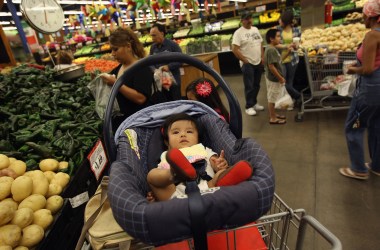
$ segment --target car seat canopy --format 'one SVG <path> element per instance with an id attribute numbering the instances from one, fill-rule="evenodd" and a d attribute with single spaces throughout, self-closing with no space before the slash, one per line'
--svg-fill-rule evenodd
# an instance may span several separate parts
<path id="1" fill-rule="evenodd" d="M 117 149 L 117 161 L 113 162 L 111 166 L 109 190 L 108 194 L 115 218 L 122 228 L 134 237 L 139 239 L 148 244 L 159 245 L 182 240 L 191 237 L 191 223 L 188 205 L 188 199 L 182 199 L 176 198 L 168 201 L 148 203 L 146 196 L 149 189 L 146 178 L 148 171 L 157 165 L 160 155 L 165 149 L 159 132 L 162 122 L 171 113 L 166 113 L 161 118 L 156 115 L 155 119 L 161 121 L 153 125 L 146 127 L 144 121 L 139 125 L 134 117 L 128 118 L 119 128 L 115 138 Z M 232 165 L 241 160 L 247 160 L 254 168 L 253 175 L 249 180 L 234 186 L 217 188 L 215 192 L 201 195 L 206 208 L 206 214 L 205 218 L 208 231 L 220 229 L 232 228 L 252 222 L 267 212 L 270 207 L 274 192 L 274 175 L 271 163 L 267 155 L 258 143 L 252 139 L 237 139 L 230 130 L 228 124 L 222 120 L 215 112 L 197 102 L 193 102 L 187 109 L 180 111 L 195 115 L 203 130 L 200 140 L 206 146 L 212 148 L 216 153 L 224 149 L 227 161 Z M 158 112 L 152 106 L 145 109 L 144 115 L 149 116 L 149 112 Z M 131 132 L 137 134 L 137 140 L 132 139 Z M 195 105 L 199 112 L 194 112 L 191 105 Z M 125 129 L 132 129 L 125 134 Z M 159 149 L 152 153 L 152 148 Z M 161 105 L 161 109 L 167 105 Z"/>

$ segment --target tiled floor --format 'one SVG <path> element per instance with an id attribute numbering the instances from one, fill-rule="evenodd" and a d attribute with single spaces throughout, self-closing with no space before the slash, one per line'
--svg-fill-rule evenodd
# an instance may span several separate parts
<path id="1" fill-rule="evenodd" d="M 369 180 L 364 181 L 354 180 L 341 176 L 338 172 L 339 167 L 349 165 L 349 158 L 346 146 L 343 127 L 347 110 L 305 113 L 303 122 L 295 122 L 294 117 L 298 111 L 287 111 L 287 125 L 269 125 L 268 119 L 265 84 L 262 80 L 261 90 L 259 94 L 259 103 L 265 106 L 265 111 L 260 111 L 256 117 L 247 116 L 244 112 L 244 98 L 242 75 L 231 75 L 223 77 L 239 99 L 243 115 L 243 137 L 251 137 L 257 140 L 263 147 L 271 158 L 276 173 L 276 193 L 292 208 L 304 208 L 308 214 L 313 216 L 337 236 L 341 241 L 345 250 L 372 249 L 380 249 L 380 198 L 380 177 L 371 175 Z M 308 238 L 304 249 L 330 249 L 317 236 Z"/>

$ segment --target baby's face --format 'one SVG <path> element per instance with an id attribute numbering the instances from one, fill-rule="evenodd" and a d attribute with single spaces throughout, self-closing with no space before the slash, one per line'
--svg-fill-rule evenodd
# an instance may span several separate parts
<path id="1" fill-rule="evenodd" d="M 198 132 L 195 126 L 191 121 L 185 120 L 180 120 L 175 122 L 171 125 L 171 126 L 168 131 L 169 145 L 169 149 L 175 148 L 180 149 L 185 147 L 189 147 L 198 144 Z"/>

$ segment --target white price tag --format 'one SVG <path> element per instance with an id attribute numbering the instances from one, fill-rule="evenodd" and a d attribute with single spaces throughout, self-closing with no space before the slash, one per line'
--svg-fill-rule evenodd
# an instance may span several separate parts
<path id="1" fill-rule="evenodd" d="M 185 72 L 183 67 L 180 67 L 180 75 L 185 75 Z"/>
<path id="2" fill-rule="evenodd" d="M 223 53 L 225 51 L 230 51 L 231 50 L 230 46 L 226 46 L 222 47 L 222 49 Z"/>
<path id="3" fill-rule="evenodd" d="M 91 169 L 95 175 L 96 179 L 99 180 L 101 175 L 105 168 L 108 161 L 106 155 L 104 148 L 102 144 L 101 140 L 98 140 L 96 144 L 87 157 L 90 163 Z"/>
<path id="4" fill-rule="evenodd" d="M 89 199 L 89 195 L 87 191 L 85 192 L 80 194 L 72 198 L 69 198 L 69 200 L 71 204 L 72 208 L 74 208 L 78 207 L 83 204 L 87 202 Z"/>
<path id="5" fill-rule="evenodd" d="M 263 6 L 257 6 L 256 8 L 256 12 L 262 12 L 266 10 L 266 5 L 261 5 Z"/>

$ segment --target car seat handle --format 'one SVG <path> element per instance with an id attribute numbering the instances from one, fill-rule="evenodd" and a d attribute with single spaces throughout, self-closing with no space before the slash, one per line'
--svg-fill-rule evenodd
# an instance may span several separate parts
<path id="1" fill-rule="evenodd" d="M 179 52 L 165 52 L 154 55 L 152 55 L 138 61 L 125 71 L 121 77 L 116 81 L 112 88 L 109 101 L 106 109 L 103 129 L 103 133 L 106 150 L 109 159 L 111 163 L 116 160 L 116 146 L 112 138 L 112 109 L 118 90 L 123 84 L 125 80 L 136 74 L 141 68 L 155 65 L 156 64 L 167 64 L 173 62 L 185 63 L 195 67 L 211 75 L 218 83 L 226 95 L 229 104 L 230 114 L 230 129 L 232 132 L 238 139 L 242 137 L 242 116 L 239 103 L 235 95 L 219 73 L 218 73 L 207 64 L 196 58 Z"/>

